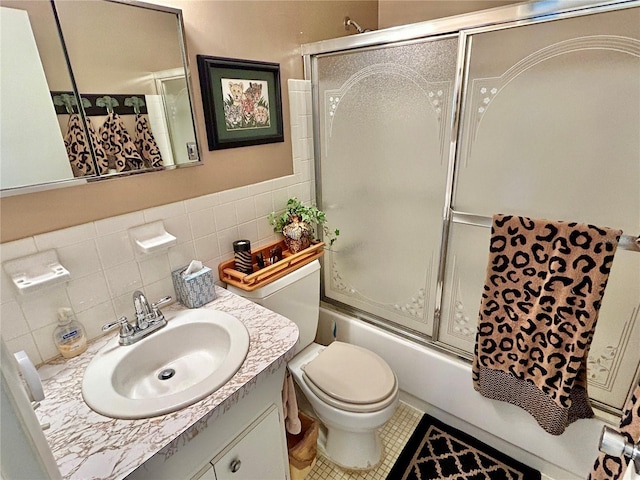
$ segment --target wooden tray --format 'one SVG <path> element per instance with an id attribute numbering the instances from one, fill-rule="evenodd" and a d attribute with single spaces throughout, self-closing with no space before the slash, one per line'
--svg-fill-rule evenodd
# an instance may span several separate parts
<path id="1" fill-rule="evenodd" d="M 220 280 L 246 291 L 251 291 L 268 284 L 298 268 L 311 262 L 324 254 L 324 242 L 316 243 L 305 249 L 297 253 L 293 254 L 288 250 L 284 241 L 279 241 L 251 251 L 254 273 L 246 274 L 235 270 L 235 260 L 231 259 L 219 264 L 218 269 Z M 262 253 L 263 259 L 268 260 L 270 250 L 276 246 L 280 246 L 283 252 L 283 259 L 262 269 L 258 269 L 256 258 L 257 253 Z"/>

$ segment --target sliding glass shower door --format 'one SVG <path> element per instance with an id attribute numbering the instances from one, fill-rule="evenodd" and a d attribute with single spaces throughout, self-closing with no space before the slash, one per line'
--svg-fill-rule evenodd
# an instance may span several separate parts
<path id="1" fill-rule="evenodd" d="M 484 280 L 490 229 L 479 225 L 496 213 L 579 222 L 622 229 L 628 235 L 638 235 L 640 226 L 640 7 L 508 28 L 469 32 L 466 38 L 467 64 L 452 215 L 453 222 L 448 242 L 445 283 L 438 340 L 463 351 L 473 353 L 477 318 Z M 614 408 L 622 408 L 640 363 L 640 253 L 620 248 L 616 253 L 588 360 L 589 391 L 590 397 Z"/>
<path id="2" fill-rule="evenodd" d="M 640 6 L 624 4 L 589 7 L 571 12 L 526 13 L 526 6 L 488 11 L 467 25 L 464 18 L 407 27 L 406 36 L 397 30 L 355 38 L 348 49 L 324 42 L 309 58 L 315 98 L 314 121 L 318 196 L 333 228 L 340 228 L 341 236 L 326 254 L 324 265 L 324 298 L 342 309 L 411 338 L 431 342 L 462 357 L 472 358 L 488 255 L 491 215 L 500 213 L 578 222 L 623 229 L 627 237 L 615 256 L 588 361 L 589 395 L 606 409 L 620 411 L 640 375 L 640 249 L 633 240 L 640 232 Z M 552 8 L 543 1 L 528 5 L 534 9 Z"/>
<path id="3" fill-rule="evenodd" d="M 442 234 L 442 219 L 447 179 L 458 40 L 456 36 L 318 56 L 316 60 L 318 112 L 320 135 L 316 148 L 320 156 L 319 181 L 322 203 L 333 228 L 340 228 L 340 237 L 325 256 L 324 285 L 326 297 L 427 335 L 431 335 Z"/>

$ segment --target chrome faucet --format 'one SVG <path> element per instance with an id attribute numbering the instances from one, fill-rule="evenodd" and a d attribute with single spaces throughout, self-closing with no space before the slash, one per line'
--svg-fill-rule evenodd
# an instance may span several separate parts
<path id="1" fill-rule="evenodd" d="M 121 317 L 118 321 L 106 324 L 101 328 L 105 332 L 117 326 L 120 326 L 119 344 L 124 346 L 133 344 L 157 330 L 165 326 L 167 322 L 159 307 L 171 301 L 171 296 L 164 297 L 150 306 L 144 294 L 140 291 L 136 290 L 133 295 L 133 299 L 136 318 L 135 324 L 131 325 L 128 321 L 126 316 Z"/>

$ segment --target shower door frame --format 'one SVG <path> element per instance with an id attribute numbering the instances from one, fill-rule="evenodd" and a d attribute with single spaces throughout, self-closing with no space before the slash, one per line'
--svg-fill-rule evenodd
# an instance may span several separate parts
<path id="1" fill-rule="evenodd" d="M 463 96 L 470 59 L 468 45 L 470 36 L 481 33 L 508 29 L 552 21 L 603 13 L 636 7 L 640 7 L 640 0 L 620 0 L 604 1 L 581 0 L 572 2 L 570 7 L 557 9 L 545 2 L 531 2 L 434 20 L 302 45 L 305 79 L 312 82 L 312 116 L 318 120 L 320 100 L 317 84 L 317 59 L 329 55 L 352 53 L 378 47 L 393 47 L 409 43 L 458 36 L 458 55 L 456 61 L 456 75 L 453 87 L 453 112 L 450 126 L 451 130 L 442 221 L 442 232 L 436 289 L 433 326 L 431 335 L 412 330 L 375 315 L 326 296 L 324 277 L 321 283 L 321 300 L 326 303 L 352 316 L 415 342 L 467 361 L 472 357 L 470 353 L 439 340 L 439 334 L 450 230 L 453 223 L 486 227 L 486 218 L 477 215 L 453 210 L 454 184 L 459 155 L 458 144 L 461 134 L 460 123 L 463 110 Z M 321 142 L 314 141 L 315 195 L 317 204 L 322 206 Z M 594 406 L 608 413 L 619 415 L 622 410 L 592 399 Z M 313 121 L 313 138 L 320 139 L 320 122 Z M 627 398 L 640 377 L 640 363 L 636 370 Z M 628 239 L 624 238 L 625 248 L 637 249 L 633 246 L 627 247 Z"/>

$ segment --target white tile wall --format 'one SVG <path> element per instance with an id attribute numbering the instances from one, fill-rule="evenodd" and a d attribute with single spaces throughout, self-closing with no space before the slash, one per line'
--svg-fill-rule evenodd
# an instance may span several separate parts
<path id="1" fill-rule="evenodd" d="M 310 100 L 311 94 L 310 82 L 300 80 L 288 80 L 290 107 L 294 174 L 284 177 L 76 226 L 0 245 L 0 262 L 6 261 L 50 249 L 55 249 L 61 262 L 71 272 L 71 282 L 27 295 L 19 295 L 3 269 L 0 280 L 0 333 L 11 351 L 25 350 L 34 363 L 40 363 L 58 355 L 52 338 L 59 307 L 71 307 L 91 338 L 100 337 L 102 325 L 124 315 L 133 316 L 132 293 L 140 288 L 152 302 L 167 295 L 175 296 L 170 273 L 196 257 L 212 269 L 217 279 L 217 265 L 232 256 L 232 242 L 240 238 L 248 238 L 256 248 L 277 239 L 266 217 L 271 211 L 283 211 L 289 197 L 296 196 L 307 203 L 315 198 Z M 129 228 L 162 219 L 167 231 L 177 237 L 177 244 L 166 251 L 148 256 L 137 254 L 132 246 L 128 233 Z"/>

